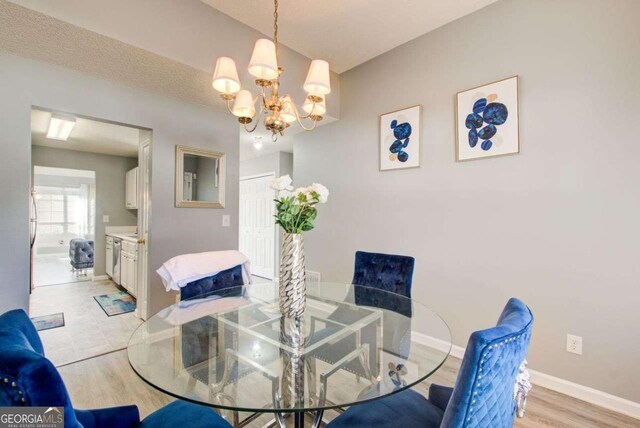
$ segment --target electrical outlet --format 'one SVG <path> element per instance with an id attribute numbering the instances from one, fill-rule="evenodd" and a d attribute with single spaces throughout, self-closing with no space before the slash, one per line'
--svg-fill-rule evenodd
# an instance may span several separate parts
<path id="1" fill-rule="evenodd" d="M 581 336 L 571 335 L 572 334 L 567 334 L 567 336 L 566 351 L 572 353 L 579 355 L 582 355 L 582 340 L 583 340 Z"/>
<path id="2" fill-rule="evenodd" d="M 230 227 L 230 215 L 223 215 L 222 218 L 222 226 L 225 227 Z"/>
<path id="3" fill-rule="evenodd" d="M 321 281 L 321 276 L 320 272 L 318 272 L 307 270 L 306 273 L 306 282 L 311 283 L 317 283 Z"/>
<path id="4" fill-rule="evenodd" d="M 103 221 L 103 223 L 109 223 L 110 219 L 109 220 L 109 215 L 103 215 L 102 219 Z"/>

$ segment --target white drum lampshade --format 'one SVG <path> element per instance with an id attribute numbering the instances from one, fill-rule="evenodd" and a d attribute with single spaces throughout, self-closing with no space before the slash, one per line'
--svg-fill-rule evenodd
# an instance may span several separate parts
<path id="1" fill-rule="evenodd" d="M 328 62 L 321 60 L 313 60 L 310 66 L 304 86 L 304 90 L 310 94 L 319 96 L 323 96 L 331 92 L 329 66 Z"/>
<path id="2" fill-rule="evenodd" d="M 233 114 L 238 117 L 243 118 L 251 118 L 255 116 L 256 112 L 254 104 L 253 96 L 250 91 L 246 90 L 240 90 L 237 94 L 235 100 L 232 110 Z"/>
<path id="3" fill-rule="evenodd" d="M 237 93 L 241 87 L 235 63 L 232 58 L 224 57 L 217 58 L 217 60 L 214 72 L 212 85 L 215 90 L 224 94 L 228 94 L 228 95 Z"/>
<path id="4" fill-rule="evenodd" d="M 268 39 L 260 39 L 256 41 L 248 69 L 249 73 L 258 79 L 269 80 L 274 80 L 278 78 L 278 68 L 276 56 L 276 50 L 274 42 Z"/>
<path id="5" fill-rule="evenodd" d="M 326 104 L 324 98 L 319 102 L 315 103 L 315 107 L 313 102 L 307 98 L 303 105 L 303 110 L 308 114 L 316 116 L 323 116 L 326 112 Z"/>

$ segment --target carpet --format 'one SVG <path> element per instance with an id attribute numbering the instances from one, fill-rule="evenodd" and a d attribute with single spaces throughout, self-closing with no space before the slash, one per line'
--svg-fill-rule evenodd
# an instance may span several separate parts
<path id="1" fill-rule="evenodd" d="M 37 331 L 41 331 L 65 326 L 64 313 L 55 313 L 55 314 L 33 317 L 31 319 L 35 326 Z"/>
<path id="2" fill-rule="evenodd" d="M 108 316 L 118 315 L 131 312 L 136 309 L 136 302 L 134 298 L 123 290 L 118 292 L 96 296 L 93 297 L 106 314 Z"/>

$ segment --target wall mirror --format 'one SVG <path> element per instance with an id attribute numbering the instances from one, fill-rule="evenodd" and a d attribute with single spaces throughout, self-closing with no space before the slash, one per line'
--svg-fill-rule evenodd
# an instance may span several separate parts
<path id="1" fill-rule="evenodd" d="M 214 208 L 224 208 L 225 184 L 225 157 L 224 153 L 183 146 L 176 147 L 175 207 Z"/>

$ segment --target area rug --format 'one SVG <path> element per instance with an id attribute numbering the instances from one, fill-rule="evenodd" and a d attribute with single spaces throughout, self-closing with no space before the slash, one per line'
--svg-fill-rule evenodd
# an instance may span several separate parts
<path id="1" fill-rule="evenodd" d="M 118 292 L 96 296 L 93 297 L 106 314 L 108 316 L 118 315 L 131 312 L 136 309 L 136 300 L 130 295 L 122 290 Z"/>
<path id="2" fill-rule="evenodd" d="M 55 313 L 55 314 L 33 317 L 31 319 L 35 326 L 37 331 L 41 331 L 65 326 L 64 313 Z"/>

